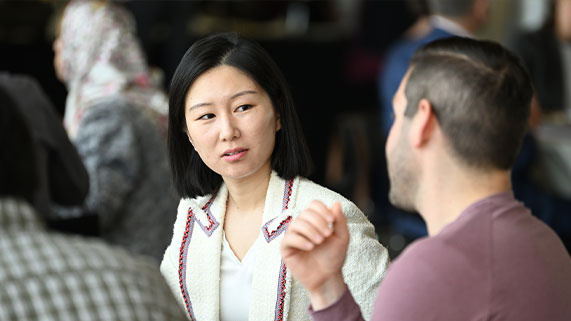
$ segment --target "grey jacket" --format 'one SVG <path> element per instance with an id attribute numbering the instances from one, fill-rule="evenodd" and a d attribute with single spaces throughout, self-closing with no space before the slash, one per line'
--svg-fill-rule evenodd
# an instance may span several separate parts
<path id="1" fill-rule="evenodd" d="M 90 189 L 85 206 L 87 211 L 98 214 L 102 237 L 110 243 L 123 246 L 134 253 L 148 255 L 154 258 L 158 263 L 171 239 L 172 229 L 176 216 L 177 201 L 171 182 L 167 159 L 166 144 L 164 138 L 160 136 L 156 127 L 140 108 L 129 104 L 126 100 L 116 96 L 87 109 L 80 124 L 75 143 L 90 176 Z"/>

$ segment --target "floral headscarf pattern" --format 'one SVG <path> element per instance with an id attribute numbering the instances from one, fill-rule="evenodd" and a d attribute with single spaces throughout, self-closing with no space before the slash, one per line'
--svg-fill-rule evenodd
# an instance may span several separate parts
<path id="1" fill-rule="evenodd" d="M 71 138 L 75 137 L 85 109 L 113 95 L 121 95 L 134 104 L 143 108 L 157 123 L 161 132 L 166 133 L 166 119 L 168 112 L 168 102 L 165 94 L 158 86 L 153 84 L 143 52 L 135 34 L 135 23 L 133 17 L 125 9 L 113 4 L 95 1 L 71 1 L 66 7 L 62 17 L 59 38 L 62 45 L 61 53 L 64 67 L 63 77 L 68 90 L 64 123 Z"/>

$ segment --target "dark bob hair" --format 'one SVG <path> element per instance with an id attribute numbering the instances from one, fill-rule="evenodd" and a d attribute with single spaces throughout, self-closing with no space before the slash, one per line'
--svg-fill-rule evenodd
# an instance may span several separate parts
<path id="1" fill-rule="evenodd" d="M 311 168 L 311 161 L 290 91 L 285 79 L 276 64 L 261 46 L 234 33 L 222 33 L 209 36 L 195 42 L 184 55 L 175 72 L 170 86 L 169 99 L 168 153 L 175 188 L 181 197 L 190 198 L 215 193 L 222 183 L 222 177 L 206 166 L 190 143 L 186 134 L 185 101 L 189 89 L 197 78 L 205 72 L 215 67 L 223 65 L 235 67 L 248 75 L 262 88 L 266 91 L 272 102 L 275 113 L 280 118 L 281 128 L 276 134 L 276 142 L 271 158 L 271 167 L 281 178 L 290 179 L 296 176 L 307 176 Z"/>

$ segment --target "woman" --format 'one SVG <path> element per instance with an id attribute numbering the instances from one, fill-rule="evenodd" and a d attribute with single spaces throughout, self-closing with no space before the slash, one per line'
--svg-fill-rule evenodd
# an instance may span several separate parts
<path id="1" fill-rule="evenodd" d="M 158 265 L 168 244 L 175 217 L 176 199 L 172 190 L 166 154 L 166 138 L 160 134 L 162 128 L 166 131 L 167 103 L 166 96 L 157 86 L 153 86 L 143 54 L 135 35 L 134 21 L 127 11 L 115 5 L 98 1 L 72 1 L 66 7 L 62 17 L 59 34 L 54 43 L 54 63 L 57 75 L 65 84 L 68 90 L 64 122 L 69 135 L 77 148 L 88 171 L 90 181 L 89 192 L 84 206 L 86 211 L 97 216 L 102 237 L 110 243 L 123 246 L 132 252 L 153 257 Z"/>
<path id="2" fill-rule="evenodd" d="M 281 72 L 265 51 L 258 45 L 235 34 L 218 34 L 199 40 L 184 55 L 172 80 L 169 101 L 169 119 L 168 142 L 170 161 L 176 189 L 183 198 L 180 203 L 172 241 L 161 263 L 161 270 L 179 300 L 187 310 L 191 320 L 309 320 L 307 295 L 302 286 L 292 279 L 281 259 L 279 244 L 290 220 L 316 199 L 330 205 L 335 201 L 340 202 L 349 222 L 352 240 L 344 272 L 349 288 L 358 292 L 357 297 L 364 315 L 369 316 L 377 287 L 385 269 L 377 269 L 376 264 L 386 267 L 388 260 L 387 252 L 375 239 L 374 228 L 356 206 L 341 196 L 302 177 L 308 173 L 310 161 L 290 93 Z"/>

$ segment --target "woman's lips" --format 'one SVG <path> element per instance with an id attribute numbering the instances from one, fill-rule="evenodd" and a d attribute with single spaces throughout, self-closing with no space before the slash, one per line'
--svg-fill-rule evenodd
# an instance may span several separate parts
<path id="1" fill-rule="evenodd" d="M 244 157 L 248 151 L 247 149 L 240 148 L 236 148 L 238 149 L 227 150 L 222 156 L 223 159 L 230 162 L 238 161 Z"/>

